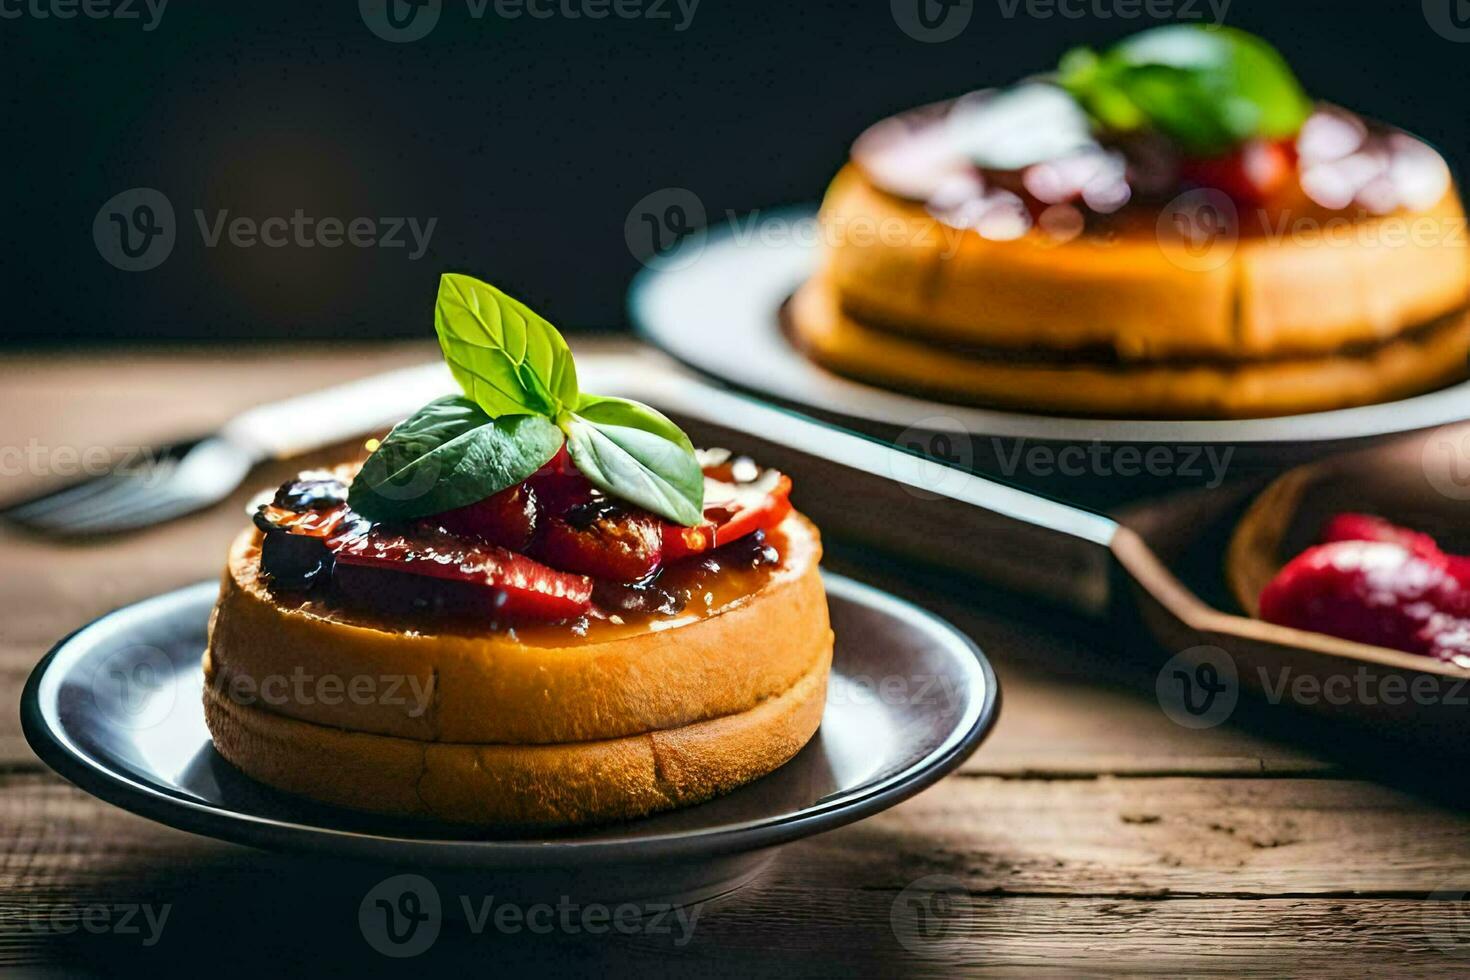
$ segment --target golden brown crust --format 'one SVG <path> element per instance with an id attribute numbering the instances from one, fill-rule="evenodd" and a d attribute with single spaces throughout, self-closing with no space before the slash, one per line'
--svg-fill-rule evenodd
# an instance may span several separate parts
<path id="1" fill-rule="evenodd" d="M 598 741 L 545 745 L 468 744 L 431 742 L 352 732 L 291 719 L 237 703 L 206 685 L 205 717 L 220 755 L 249 775 L 276 788 L 324 802 L 368 811 L 498 827 L 554 826 L 626 819 L 700 802 L 769 773 L 790 760 L 814 735 L 823 714 L 830 657 L 830 646 L 791 687 L 745 711 L 663 731 Z"/>
<path id="2" fill-rule="evenodd" d="M 1421 392 L 1464 377 L 1470 350 L 1470 314 L 1461 312 L 1426 329 L 1359 354 L 1234 363 L 1137 363 L 1122 365 L 986 359 L 960 353 L 863 324 L 840 309 L 836 290 L 823 278 L 807 282 L 793 298 L 788 311 L 793 339 L 817 362 L 837 372 L 863 380 L 964 403 L 1063 413 L 1173 418 L 1241 418 L 1323 410 L 1378 402 Z"/>
<path id="3" fill-rule="evenodd" d="M 233 546 L 211 628 L 207 664 L 208 681 L 244 704 L 316 724 L 410 739 L 451 742 L 555 743 L 599 740 L 675 727 L 743 711 L 787 689 L 831 651 L 832 637 L 818 563 L 822 549 L 816 528 L 795 512 L 774 532 L 783 542 L 782 566 L 762 589 L 714 615 L 657 630 L 630 627 L 612 639 L 582 642 L 566 631 L 544 631 L 559 642 L 533 644 L 499 632 L 473 636 L 396 631 L 278 597 L 260 582 L 257 533 L 243 533 Z M 362 696 L 350 696 L 355 683 Z"/>
<path id="4" fill-rule="evenodd" d="M 939 223 L 922 205 L 886 194 L 850 164 L 832 181 L 820 217 L 829 241 L 824 270 L 846 312 L 863 322 L 890 325 L 916 337 L 992 347 L 1108 348 L 1125 360 L 1211 355 L 1248 358 L 1335 352 L 1343 346 L 1381 341 L 1464 306 L 1470 297 L 1470 261 L 1463 212 L 1455 189 L 1426 211 L 1357 220 L 1315 214 L 1311 227 L 1271 225 L 1242 236 L 1234 246 L 1193 256 L 1172 243 L 1163 246 L 1152 221 L 1107 239 L 1087 234 L 1059 245 L 1037 228 L 1015 241 L 995 241 Z M 1242 215 L 1242 225 L 1258 226 L 1266 221 L 1253 212 Z"/>

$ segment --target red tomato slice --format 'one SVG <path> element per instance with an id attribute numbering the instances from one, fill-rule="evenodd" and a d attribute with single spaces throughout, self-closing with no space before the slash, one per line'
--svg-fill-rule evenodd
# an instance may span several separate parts
<path id="1" fill-rule="evenodd" d="M 507 618 L 556 621 L 578 617 L 590 608 L 592 581 L 585 576 L 558 571 L 523 555 L 489 545 L 475 545 L 447 535 L 427 534 L 410 537 L 376 529 L 339 547 L 334 554 L 338 565 L 454 582 L 482 591 L 486 607 Z"/>
<path id="2" fill-rule="evenodd" d="M 790 478 L 776 470 L 763 470 L 755 480 L 742 483 L 728 482 L 712 474 L 727 475 L 724 468 L 708 468 L 706 472 L 705 521 L 693 528 L 670 524 L 664 525 L 664 561 L 671 561 L 713 549 L 760 530 L 769 529 L 779 524 L 791 511 L 789 496 L 792 486 Z"/>

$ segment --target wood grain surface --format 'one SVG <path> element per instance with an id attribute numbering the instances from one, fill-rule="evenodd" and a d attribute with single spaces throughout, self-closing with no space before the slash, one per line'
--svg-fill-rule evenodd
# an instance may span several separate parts
<path id="1" fill-rule="evenodd" d="M 475 975 L 952 976 L 963 973 L 1254 975 L 1331 972 L 1339 975 L 1450 976 L 1470 968 L 1470 817 L 1458 792 L 1462 770 L 1436 768 L 1432 747 L 1417 766 L 1363 738 L 1275 712 L 1241 710 L 1230 724 L 1194 732 L 1171 723 L 1153 698 L 1153 668 L 1128 650 L 1142 638 L 1112 636 L 970 583 L 947 583 L 835 544 L 833 567 L 897 591 L 952 619 L 984 648 L 999 672 L 1005 705 L 995 733 L 956 775 L 879 817 L 784 848 L 760 879 L 701 908 L 688 931 L 673 921 L 636 932 L 475 928 L 474 918 L 448 916 L 433 948 L 414 960 L 387 960 L 365 942 L 356 914 L 365 891 L 396 869 L 253 851 L 170 830 L 95 800 L 46 771 L 20 738 L 16 708 L 20 687 L 36 660 L 64 633 L 102 612 L 157 592 L 215 576 L 247 496 L 286 473 L 260 471 L 230 503 L 160 528 L 90 544 L 59 544 L 0 528 L 0 964 L 40 975 L 112 975 L 134 971 L 270 975 L 475 971 Z M 204 432 L 248 405 L 432 357 L 427 346 L 332 349 L 27 355 L 0 363 L 0 436 L 7 498 L 20 498 L 56 478 L 57 447 L 115 449 Z M 445 895 L 493 896 L 496 882 L 458 877 L 440 886 Z M 155 935 L 144 914 L 167 915 Z"/>

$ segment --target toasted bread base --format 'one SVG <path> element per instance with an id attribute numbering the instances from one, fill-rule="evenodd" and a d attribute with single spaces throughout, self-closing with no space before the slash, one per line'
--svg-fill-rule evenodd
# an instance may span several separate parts
<path id="1" fill-rule="evenodd" d="M 1470 315 L 1463 311 L 1413 333 L 1359 353 L 1262 361 L 1129 363 L 1116 365 L 976 357 L 871 327 L 844 312 L 834 285 L 820 276 L 801 286 L 787 309 L 792 339 L 817 362 L 842 375 L 960 403 L 1048 412 L 1143 418 L 1240 418 L 1291 414 L 1368 404 L 1419 393 L 1465 377 L 1470 348 Z"/>
<path id="2" fill-rule="evenodd" d="M 893 196 L 876 187 L 856 165 L 849 165 L 834 179 L 823 202 L 821 218 L 827 243 L 824 272 L 846 311 L 864 322 L 894 325 L 917 339 L 999 348 L 1069 350 L 1105 347 L 1126 361 L 1215 356 L 1253 358 L 1334 354 L 1346 346 L 1380 342 L 1462 307 L 1470 300 L 1470 253 L 1461 203 L 1454 188 L 1427 210 L 1353 219 L 1303 203 L 1283 225 L 1252 211 L 1239 212 L 1241 234 L 1189 250 L 1170 235 L 1169 215 L 1139 214 L 1119 232 L 1106 237 L 1085 235 L 1060 243 L 1036 228 L 1017 240 L 997 241 L 940 222 L 919 203 Z"/>
<path id="3" fill-rule="evenodd" d="M 204 702 L 206 721 L 220 755 L 252 777 L 276 788 L 322 802 L 378 813 L 509 829 L 581 824 L 627 819 L 703 801 L 768 774 L 791 759 L 811 739 L 822 719 L 831 654 L 830 645 L 791 687 L 747 710 L 671 729 L 612 739 L 548 745 L 474 744 L 432 742 L 347 731 L 292 719 L 237 703 L 207 684 Z"/>
<path id="4" fill-rule="evenodd" d="M 243 533 L 234 543 L 211 625 L 206 670 L 209 683 L 230 693 L 235 702 L 318 725 L 424 741 L 541 744 L 596 741 L 678 727 L 744 711 L 791 687 L 832 651 L 832 636 L 818 564 L 821 553 L 819 533 L 809 521 L 794 512 L 771 535 L 782 551 L 782 565 L 762 588 L 711 615 L 624 629 L 607 640 L 580 639 L 564 628 L 542 628 L 537 643 L 508 633 L 439 634 L 400 629 L 271 592 L 259 576 L 258 532 Z"/>

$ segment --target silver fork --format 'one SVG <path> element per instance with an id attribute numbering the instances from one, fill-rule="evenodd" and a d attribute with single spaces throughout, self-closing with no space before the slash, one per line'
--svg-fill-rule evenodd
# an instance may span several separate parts
<path id="1" fill-rule="evenodd" d="M 249 410 L 233 419 L 215 433 L 195 441 L 168 446 L 144 460 L 0 510 L 1 519 L 36 532 L 61 536 L 87 536 L 128 531 L 158 524 L 217 504 L 236 490 L 254 467 L 267 459 L 290 457 L 396 423 L 432 398 L 455 389 L 452 380 L 441 362 L 395 371 Z"/>

